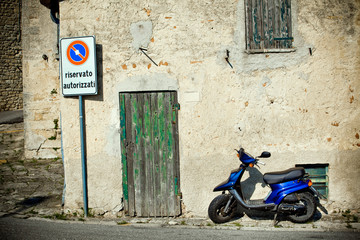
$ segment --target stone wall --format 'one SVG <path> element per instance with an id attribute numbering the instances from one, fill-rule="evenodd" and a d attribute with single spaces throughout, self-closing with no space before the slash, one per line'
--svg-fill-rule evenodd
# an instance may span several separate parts
<path id="1" fill-rule="evenodd" d="M 249 185 L 247 191 L 252 198 L 264 197 L 269 189 L 262 184 L 261 173 L 284 170 L 298 164 L 329 163 L 329 198 L 326 203 L 329 210 L 343 207 L 353 209 L 359 208 L 359 196 L 360 140 L 360 84 L 359 80 L 360 50 L 360 1 L 320 1 L 306 2 L 292 1 L 292 14 L 295 52 L 281 53 L 247 54 L 245 48 L 244 1 L 191 1 L 157 0 L 128 2 L 111 0 L 99 2 L 94 0 L 60 2 L 61 37 L 71 37 L 95 35 L 98 46 L 99 95 L 84 97 L 86 137 L 89 207 L 97 211 L 118 210 L 122 203 L 122 169 L 120 147 L 120 120 L 119 91 L 144 91 L 177 90 L 181 107 L 179 118 L 181 192 L 183 197 L 184 212 L 193 215 L 206 216 L 208 204 L 217 193 L 212 192 L 213 187 L 228 177 L 230 169 L 238 167 L 234 149 L 241 145 L 254 155 L 266 149 L 272 153 L 272 157 L 266 160 L 267 166 L 249 173 L 255 176 L 254 181 L 249 181 L 246 174 L 244 179 Z M 82 208 L 82 193 L 79 126 L 79 102 L 77 98 L 60 97 L 57 62 L 53 58 L 54 27 L 41 7 L 36 6 L 36 1 L 29 1 L 26 26 L 29 47 L 24 48 L 24 87 L 27 140 L 28 153 L 32 153 L 49 143 L 48 139 L 53 133 L 53 119 L 58 118 L 58 108 L 61 112 L 65 166 L 67 186 L 65 205 L 69 210 Z M 140 46 L 147 47 L 147 54 L 159 64 L 158 68 L 143 54 L 136 49 Z M 50 58 L 45 62 L 40 56 L 45 53 Z M 225 61 L 227 50 L 232 67 Z M 56 95 L 51 95 L 52 89 L 56 89 Z"/>
<path id="2" fill-rule="evenodd" d="M 24 87 L 23 91 L 24 101 L 25 152 L 25 158 L 53 158 L 61 156 L 61 142 L 59 100 L 60 95 L 59 80 L 59 75 L 58 71 L 59 67 L 57 41 L 57 25 L 50 19 L 50 10 L 45 7 L 38 0 L 22 1 L 22 37 L 23 59 L 23 75 Z"/>
<path id="3" fill-rule="evenodd" d="M 21 60 L 22 56 L 21 49 L 21 1 L 17 0 L 2 0 L 0 3 L 0 73 L 0 111 L 5 111 L 23 109 L 22 82 L 22 67 Z"/>

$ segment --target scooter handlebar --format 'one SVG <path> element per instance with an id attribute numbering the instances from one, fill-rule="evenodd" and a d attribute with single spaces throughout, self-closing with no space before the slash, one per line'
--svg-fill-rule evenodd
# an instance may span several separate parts
<path id="1" fill-rule="evenodd" d="M 265 166 L 266 164 L 264 162 L 258 161 L 257 162 L 257 163 Z"/>

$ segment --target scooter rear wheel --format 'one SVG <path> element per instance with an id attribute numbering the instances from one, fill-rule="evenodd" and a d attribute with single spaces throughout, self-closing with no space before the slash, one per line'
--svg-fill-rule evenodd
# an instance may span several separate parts
<path id="1" fill-rule="evenodd" d="M 312 194 L 308 192 L 302 192 L 304 193 L 299 193 L 298 195 L 300 199 L 300 203 L 305 205 L 305 211 L 301 213 L 297 213 L 292 215 L 288 215 L 288 217 L 292 222 L 297 223 L 305 223 L 312 219 L 315 213 L 317 205 L 316 204 L 316 200 Z"/>
<path id="2" fill-rule="evenodd" d="M 236 212 L 236 204 L 231 203 L 230 206 L 228 213 L 225 213 L 224 210 L 230 198 L 230 195 L 224 194 L 222 194 L 213 199 L 209 206 L 208 210 L 208 214 L 211 220 L 215 223 L 224 223 L 229 221 L 235 216 Z M 234 198 L 233 201 L 237 201 Z"/>

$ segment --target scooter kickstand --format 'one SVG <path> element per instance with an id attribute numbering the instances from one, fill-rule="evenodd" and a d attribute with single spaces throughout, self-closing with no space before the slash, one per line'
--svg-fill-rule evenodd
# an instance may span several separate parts
<path id="1" fill-rule="evenodd" d="M 276 212 L 274 217 L 273 224 L 274 228 L 277 224 L 278 223 L 276 219 L 277 219 L 278 212 Z"/>

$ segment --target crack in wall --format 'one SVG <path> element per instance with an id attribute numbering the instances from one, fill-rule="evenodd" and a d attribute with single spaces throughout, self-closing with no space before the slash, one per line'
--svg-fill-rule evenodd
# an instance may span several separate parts
<path id="1" fill-rule="evenodd" d="M 38 155 L 39 152 L 42 146 L 43 145 L 44 145 L 47 140 L 46 138 L 42 143 L 41 142 L 38 148 L 37 147 L 36 154 Z"/>

